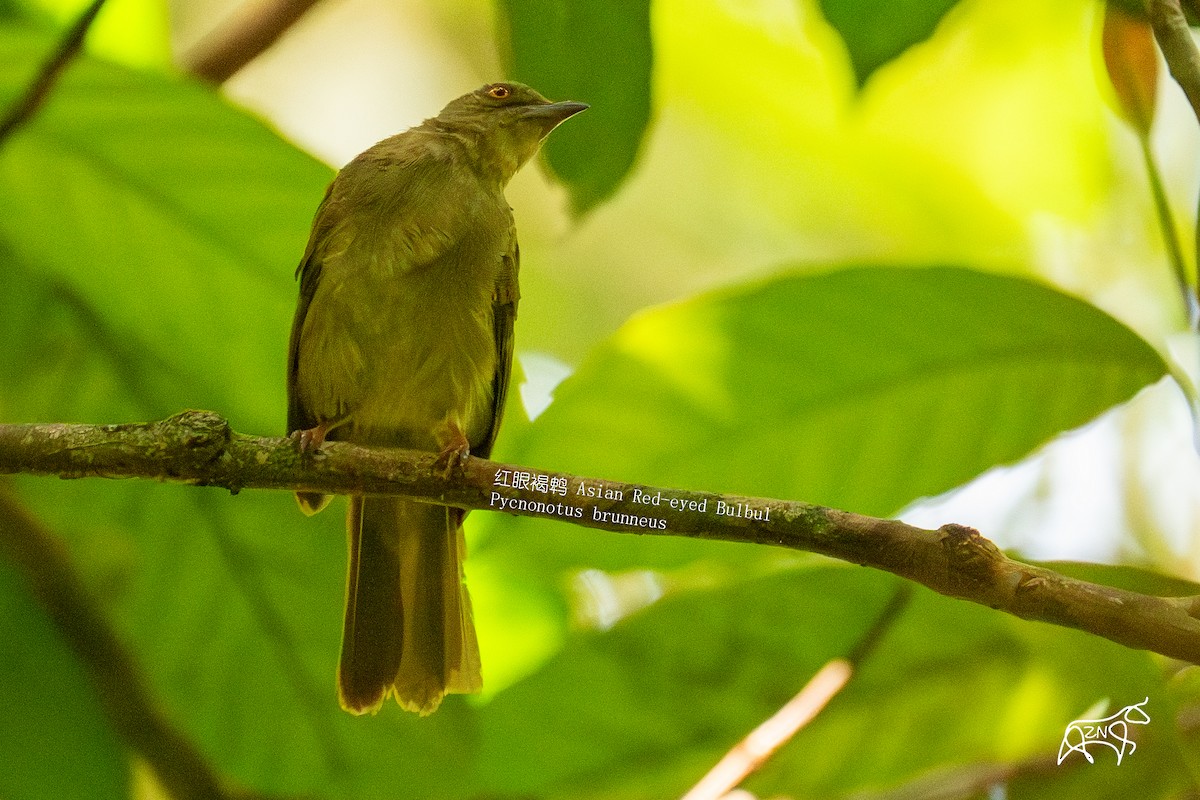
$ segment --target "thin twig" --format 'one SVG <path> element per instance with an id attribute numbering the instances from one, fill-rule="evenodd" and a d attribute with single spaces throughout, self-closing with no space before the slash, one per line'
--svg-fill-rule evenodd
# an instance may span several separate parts
<path id="1" fill-rule="evenodd" d="M 93 0 L 68 31 L 26 91 L 0 119 L 0 146 L 17 129 L 31 119 L 36 112 L 45 102 L 58 78 L 80 50 L 90 29 L 106 0 Z"/>
<path id="2" fill-rule="evenodd" d="M 1155 161 L 1149 135 L 1139 132 L 1138 136 L 1149 180 L 1156 213 L 1170 264 L 1183 302 L 1190 330 L 1200 330 L 1200 301 L 1198 301 L 1196 289 L 1189 280 L 1181 243 L 1177 231 L 1162 177 Z"/>
<path id="3" fill-rule="evenodd" d="M 316 4 L 319 0 L 261 0 L 244 3 L 229 17 L 179 59 L 184 69 L 199 77 L 217 84 L 223 83 L 272 46 L 278 39 Z"/>
<path id="4" fill-rule="evenodd" d="M 754 730 L 723 757 L 681 800 L 719 800 L 735 788 L 751 773 L 760 767 L 784 743 L 815 718 L 831 699 L 842 690 L 853 674 L 853 668 L 846 659 L 836 659 L 826 663 L 800 691 L 774 715 Z"/>
<path id="5" fill-rule="evenodd" d="M 625 533 L 665 535 L 772 545 L 816 553 L 883 570 L 920 583 L 941 594 L 970 601 L 1023 618 L 1074 628 L 1123 644 L 1200 664 L 1200 597 L 1157 597 L 1073 579 L 1053 571 L 1011 559 L 972 528 L 949 523 L 936 530 L 920 529 L 895 520 L 878 519 L 799 502 L 652 487 L 536 470 L 471 458 L 447 478 L 432 453 L 363 447 L 341 442 L 326 442 L 318 458 L 301 457 L 290 439 L 237 435 L 223 418 L 210 412 L 192 411 L 155 423 L 103 426 L 54 424 L 0 425 L 0 474 L 21 472 L 64 477 L 138 477 L 225 488 L 235 493 L 243 488 L 282 489 L 332 493 L 397 495 L 458 507 L 556 519 L 577 525 Z"/>
<path id="6" fill-rule="evenodd" d="M 1146 0 L 1146 6 L 1155 37 L 1172 76 L 1183 90 L 1196 116 L 1200 122 L 1200 55 L 1179 0 Z M 1149 173 L 1155 204 L 1168 252 L 1184 302 L 1190 329 L 1195 333 L 1200 332 L 1200 284 L 1189 282 L 1183 258 L 1182 251 L 1171 216 L 1161 178 L 1154 163 L 1148 135 L 1141 133 L 1142 149 Z M 1193 423 L 1193 444 L 1200 453 L 1200 393 L 1192 379 L 1192 370 L 1173 365 L 1172 372 L 1187 400 Z M 1195 255 L 1200 264 L 1200 223 L 1194 233 Z M 1200 11 L 1200 0 L 1191 0 L 1194 10 Z"/>
<path id="7" fill-rule="evenodd" d="M 682 800 L 719 800 L 739 785 L 816 717 L 845 686 L 864 660 L 895 621 L 911 597 L 911 587 L 905 586 L 896 592 L 869 629 L 858 641 L 847 656 L 827 662 L 792 699 L 770 718 L 760 725 L 726 754 L 696 785 L 683 796 Z"/>

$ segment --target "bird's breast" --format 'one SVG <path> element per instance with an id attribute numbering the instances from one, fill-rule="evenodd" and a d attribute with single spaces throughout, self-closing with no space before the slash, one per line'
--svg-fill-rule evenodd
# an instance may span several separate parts
<path id="1" fill-rule="evenodd" d="M 361 406 L 354 413 L 354 427 L 362 431 L 404 431 L 409 446 L 430 448 L 436 427 L 449 416 L 458 420 L 470 440 L 476 442 L 491 423 L 493 382 L 496 369 L 497 349 L 494 336 L 491 288 L 441 261 L 407 274 L 381 290 L 375 339 L 364 346 L 373 356 L 364 360 L 363 384 L 366 389 Z"/>

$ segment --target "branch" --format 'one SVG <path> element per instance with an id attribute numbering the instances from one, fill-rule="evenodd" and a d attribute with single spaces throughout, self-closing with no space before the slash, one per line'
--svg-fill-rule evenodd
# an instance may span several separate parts
<path id="1" fill-rule="evenodd" d="M 1179 0 L 1147 0 L 1147 8 L 1156 39 L 1173 77 L 1183 90 L 1189 101 L 1198 120 L 1200 120 L 1200 55 L 1198 51 Z"/>
<path id="2" fill-rule="evenodd" d="M 217 84 L 223 83 L 268 49 L 293 25 L 316 4 L 317 0 L 259 0 L 259 2 L 245 2 L 229 17 L 179 59 L 183 68 L 197 76 Z"/>
<path id="3" fill-rule="evenodd" d="M 24 94 L 0 117 L 0 144 L 22 125 L 29 121 L 49 96 L 51 90 L 65 69 L 81 49 L 89 31 L 106 0 L 93 0 L 67 32 L 58 46 L 48 59 Z"/>
<path id="4" fill-rule="evenodd" d="M 391 494 L 468 509 L 481 509 L 554 519 L 613 532 L 662 535 L 763 544 L 813 552 L 893 573 L 947 596 L 967 600 L 1026 619 L 1079 629 L 1124 645 L 1200 664 L 1200 597 L 1157 597 L 1082 581 L 1011 559 L 973 529 L 952 523 L 933 531 L 805 503 L 652 487 L 539 471 L 469 457 L 457 473 L 446 478 L 435 470 L 433 453 L 362 447 L 342 442 L 326 442 L 317 458 L 301 457 L 291 440 L 235 434 L 223 418 L 211 412 L 189 411 L 160 422 L 107 426 L 60 424 L 0 425 L 0 474 L 20 472 L 65 477 L 138 477 L 225 488 L 234 493 L 246 488 L 296 490 L 349 494 Z"/>

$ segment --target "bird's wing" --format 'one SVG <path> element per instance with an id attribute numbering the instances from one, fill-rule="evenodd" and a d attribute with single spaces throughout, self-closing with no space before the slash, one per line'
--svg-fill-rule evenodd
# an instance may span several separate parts
<path id="1" fill-rule="evenodd" d="M 347 238 L 353 236 L 347 215 L 343 213 L 344 199 L 338 196 L 336 179 L 327 189 L 324 197 L 316 212 L 308 244 L 296 271 L 300 284 L 299 295 L 290 336 L 287 375 L 288 410 L 287 415 L 288 432 L 311 429 L 323 421 L 304 402 L 297 390 L 297 378 L 300 356 L 300 341 L 306 318 L 322 274 L 322 264 L 331 248 L 340 249 Z"/>
<path id="2" fill-rule="evenodd" d="M 511 369 L 514 346 L 514 328 L 519 298 L 519 248 L 514 227 L 510 236 L 511 243 L 503 259 L 502 267 L 497 279 L 493 295 L 493 320 L 496 351 L 496 367 L 493 379 L 493 401 L 491 422 L 481 442 L 472 449 L 472 454 L 482 458 L 489 458 L 503 417 L 511 374 Z"/>

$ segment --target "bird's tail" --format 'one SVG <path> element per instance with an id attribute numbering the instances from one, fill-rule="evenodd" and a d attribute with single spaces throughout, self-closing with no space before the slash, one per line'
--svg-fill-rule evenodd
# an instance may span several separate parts
<path id="1" fill-rule="evenodd" d="M 388 694 L 393 692 L 403 708 L 425 715 L 435 710 L 446 693 L 470 693 L 481 689 L 480 662 L 469 597 L 461 575 L 465 548 L 461 526 L 461 510 L 387 497 L 351 497 L 347 519 L 349 558 L 345 619 L 339 675 L 339 697 L 343 708 L 354 713 L 376 712 Z"/>

